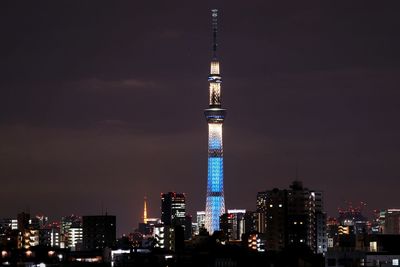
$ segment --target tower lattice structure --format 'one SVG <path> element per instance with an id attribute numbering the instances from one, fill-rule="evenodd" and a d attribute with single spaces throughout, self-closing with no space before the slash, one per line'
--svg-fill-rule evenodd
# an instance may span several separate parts
<path id="1" fill-rule="evenodd" d="M 225 205 L 223 180 L 223 147 L 222 128 L 226 113 L 226 109 L 222 109 L 221 88 L 222 81 L 220 73 L 220 67 L 217 55 L 217 32 L 218 10 L 213 8 L 212 13 L 213 47 L 212 45 L 213 55 L 211 63 L 210 75 L 208 76 L 209 86 L 209 108 L 205 110 L 205 116 L 208 123 L 208 171 L 205 220 L 205 226 L 210 234 L 220 229 L 220 216 L 225 213 Z"/>

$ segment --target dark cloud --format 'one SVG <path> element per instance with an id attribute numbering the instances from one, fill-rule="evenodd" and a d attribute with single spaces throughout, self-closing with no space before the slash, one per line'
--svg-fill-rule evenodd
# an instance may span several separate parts
<path id="1" fill-rule="evenodd" d="M 101 212 L 101 205 L 118 216 L 121 234 L 134 227 L 140 218 L 143 195 L 149 196 L 150 216 L 159 216 L 160 193 L 173 190 L 187 192 L 190 213 L 204 208 L 206 184 L 207 128 L 202 112 L 207 104 L 207 81 L 211 44 L 209 8 L 213 6 L 221 8 L 219 43 L 223 84 L 223 99 L 228 115 L 224 128 L 225 162 L 225 194 L 228 208 L 254 209 L 256 191 L 277 187 L 286 187 L 295 177 L 296 169 L 307 187 L 325 190 L 327 211 L 333 216 L 344 200 L 367 202 L 370 209 L 400 206 L 396 193 L 400 174 L 397 165 L 400 148 L 399 105 L 400 47 L 398 8 L 396 2 L 320 2 L 316 3 L 256 1 L 241 3 L 219 1 L 212 3 L 165 2 L 153 3 L 82 1 L 55 2 L 51 1 L 5 2 L 0 3 L 0 91 L 0 178 L 2 183 L 0 201 L 9 204 L 2 208 L 2 216 L 12 216 L 29 205 L 32 211 L 46 213 L 55 218 L 69 213 L 90 214 Z"/>

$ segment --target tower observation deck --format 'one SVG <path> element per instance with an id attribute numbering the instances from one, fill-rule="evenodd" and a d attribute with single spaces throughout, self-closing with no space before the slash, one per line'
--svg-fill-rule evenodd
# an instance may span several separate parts
<path id="1" fill-rule="evenodd" d="M 225 206 L 223 180 L 223 150 L 222 127 L 226 114 L 226 110 L 222 108 L 221 89 L 221 85 L 222 81 L 220 73 L 220 68 L 219 61 L 217 57 L 217 32 L 218 12 L 217 8 L 212 10 L 212 21 L 213 43 L 212 48 L 213 54 L 210 69 L 210 75 L 208 76 L 209 86 L 209 108 L 204 111 L 205 116 L 208 124 L 208 169 L 207 188 L 206 203 L 205 226 L 209 233 L 211 234 L 215 231 L 219 230 L 220 217 L 225 211 Z"/>

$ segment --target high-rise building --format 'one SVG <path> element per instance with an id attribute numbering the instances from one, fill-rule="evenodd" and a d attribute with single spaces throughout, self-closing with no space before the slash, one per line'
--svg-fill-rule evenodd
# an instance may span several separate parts
<path id="1" fill-rule="evenodd" d="M 266 233 L 266 215 L 265 215 L 267 204 L 268 195 L 268 191 L 264 191 L 266 192 L 259 192 L 257 193 L 256 208 L 257 218 L 258 216 L 257 225 L 257 231 L 260 233 Z"/>
<path id="2" fill-rule="evenodd" d="M 262 206 L 261 210 L 265 210 L 264 213 L 265 215 L 266 229 L 267 249 L 270 250 L 278 251 L 284 248 L 288 243 L 287 238 L 288 233 L 287 212 L 287 190 L 280 190 L 276 188 L 261 195 L 266 196 L 265 201 L 265 206 Z"/>
<path id="3" fill-rule="evenodd" d="M 212 57 L 210 74 L 208 78 L 209 84 L 209 108 L 205 110 L 205 116 L 208 123 L 208 175 L 207 184 L 206 207 L 206 215 L 205 226 L 210 234 L 219 229 L 220 225 L 220 216 L 225 213 L 225 207 L 223 179 L 223 150 L 222 127 L 226 114 L 226 110 L 222 109 L 221 88 L 222 79 L 221 78 L 219 61 L 217 55 L 217 26 L 218 10 L 213 8 L 212 13 L 213 47 L 213 57 Z"/>
<path id="4" fill-rule="evenodd" d="M 30 222 L 30 214 L 28 213 L 22 212 L 18 214 L 17 215 L 18 225 L 18 229 L 20 232 L 24 232 L 25 230 L 29 228 Z"/>
<path id="5" fill-rule="evenodd" d="M 297 246 L 306 245 L 315 253 L 322 253 L 327 250 L 326 227 L 326 217 L 323 211 L 323 205 L 322 192 L 307 189 L 303 187 L 301 182 L 295 180 L 289 189 L 280 190 L 276 188 L 268 191 L 258 193 L 257 202 L 257 210 L 261 212 L 265 213 L 266 229 L 266 238 L 267 250 L 272 250 L 279 251 L 289 245 L 293 245 Z"/>
<path id="6" fill-rule="evenodd" d="M 161 218 L 162 223 L 166 226 L 166 228 L 170 227 L 171 229 L 181 225 L 184 233 L 184 237 L 186 240 L 191 239 L 192 235 L 192 217 L 186 214 L 186 202 L 184 193 L 169 192 L 161 194 L 161 207 L 162 211 Z"/>
<path id="7" fill-rule="evenodd" d="M 155 242 L 155 247 L 161 248 L 174 251 L 175 245 L 175 236 L 174 227 L 169 225 L 160 224 L 156 224 L 154 228 L 154 236 L 156 243 Z"/>
<path id="8" fill-rule="evenodd" d="M 78 249 L 81 248 L 83 240 L 83 229 L 82 225 L 78 225 L 74 224 L 68 229 L 67 236 L 68 236 L 67 241 L 67 247 L 71 249 L 72 251 L 76 250 L 80 250 Z"/>
<path id="9" fill-rule="evenodd" d="M 83 250 L 90 250 L 103 249 L 107 247 L 111 247 L 115 244 L 116 240 L 116 216 L 112 216 L 105 214 L 107 215 L 89 216 L 82 216 L 83 234 Z"/>
<path id="10" fill-rule="evenodd" d="M 201 228 L 205 228 L 205 211 L 197 211 L 196 214 L 196 220 L 197 226 L 195 230 L 195 234 L 198 235 L 200 231 Z"/>
<path id="11" fill-rule="evenodd" d="M 169 192 L 161 194 L 161 221 L 166 225 L 185 225 L 186 205 L 185 196 L 183 193 Z"/>
<path id="12" fill-rule="evenodd" d="M 222 215 L 221 214 L 220 224 L 220 228 L 227 236 L 229 240 L 241 240 L 242 234 L 246 233 L 245 232 L 245 218 L 246 210 L 242 209 L 238 210 L 239 209 L 231 209 L 233 210 L 228 210 L 228 212 Z"/>
<path id="13" fill-rule="evenodd" d="M 22 212 L 18 214 L 17 215 L 17 219 L 19 235 L 18 242 L 18 247 L 27 249 L 31 247 L 39 245 L 39 225 L 38 220 L 36 220 L 32 221 L 29 213 Z"/>
<path id="14" fill-rule="evenodd" d="M 4 233 L 5 231 L 14 230 L 18 230 L 18 221 L 17 219 L 3 218 L 4 219 L 0 219 L 0 227 L 1 231 L 0 234 Z"/>
<path id="15" fill-rule="evenodd" d="M 256 205 L 257 209 L 256 211 L 259 212 L 265 212 L 267 207 L 267 200 L 269 196 L 269 191 L 265 191 L 261 192 L 258 192 L 257 195 Z"/>
<path id="16" fill-rule="evenodd" d="M 21 236 L 19 247 L 22 248 L 28 249 L 31 247 L 38 246 L 39 244 L 40 237 L 39 234 L 39 229 L 35 229 L 31 228 L 33 229 L 26 229 Z"/>
<path id="17" fill-rule="evenodd" d="M 47 224 L 42 226 L 39 231 L 39 241 L 40 245 L 51 247 L 60 247 L 60 227 L 59 223 L 54 222 L 54 223 Z"/>
<path id="18" fill-rule="evenodd" d="M 163 248 L 167 247 L 169 249 L 170 245 L 167 241 L 167 235 L 169 238 L 169 233 L 166 233 L 166 231 L 168 227 L 163 224 L 157 224 L 154 226 L 154 230 L 153 234 L 156 241 L 155 246 L 156 247 Z"/>
<path id="19" fill-rule="evenodd" d="M 154 228 L 155 247 L 167 249 L 167 250 L 178 251 L 182 250 L 184 246 L 184 239 L 185 232 L 184 234 L 185 228 L 181 225 L 177 225 L 173 226 L 171 225 L 157 224 Z"/>
<path id="20" fill-rule="evenodd" d="M 190 215 L 186 215 L 185 218 L 185 225 L 183 226 L 184 232 L 184 238 L 185 240 L 189 240 L 191 239 L 193 234 L 192 223 L 192 216 Z"/>
<path id="21" fill-rule="evenodd" d="M 266 227 L 265 220 L 265 213 L 261 212 L 246 211 L 246 213 L 244 217 L 245 223 L 245 232 L 248 233 L 252 232 L 265 233 L 265 225 Z"/>
<path id="22" fill-rule="evenodd" d="M 74 215 L 72 215 L 68 216 L 62 217 L 61 221 L 60 232 L 60 247 L 63 248 L 69 248 L 72 250 L 77 250 L 77 245 L 78 247 L 82 245 L 83 233 L 82 221 L 82 217 Z"/>
<path id="23" fill-rule="evenodd" d="M 326 213 L 317 211 L 319 212 L 316 212 L 316 249 L 318 254 L 324 254 L 327 252 L 328 248 L 327 224 L 327 217 Z"/>
<path id="24" fill-rule="evenodd" d="M 400 235 L 400 209 L 389 209 L 385 211 L 384 233 L 385 234 L 387 234 Z"/>

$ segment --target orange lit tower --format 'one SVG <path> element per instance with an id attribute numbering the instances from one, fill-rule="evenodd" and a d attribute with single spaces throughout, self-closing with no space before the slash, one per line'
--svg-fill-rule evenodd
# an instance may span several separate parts
<path id="1" fill-rule="evenodd" d="M 148 221 L 147 212 L 147 198 L 145 195 L 144 200 L 144 208 L 143 221 L 146 225 Z"/>
<path id="2" fill-rule="evenodd" d="M 220 73 L 219 61 L 217 57 L 217 28 L 218 10 L 213 8 L 212 13 L 213 49 L 213 56 L 211 62 L 211 66 L 210 75 L 208 76 L 209 86 L 209 108 L 205 110 L 205 116 L 208 123 L 208 171 L 205 220 L 205 227 L 211 235 L 215 231 L 220 229 L 220 216 L 225 213 L 225 206 L 223 180 L 223 153 L 222 130 L 223 123 L 226 115 L 226 110 L 222 109 L 221 92 L 221 85 L 222 81 Z"/>

